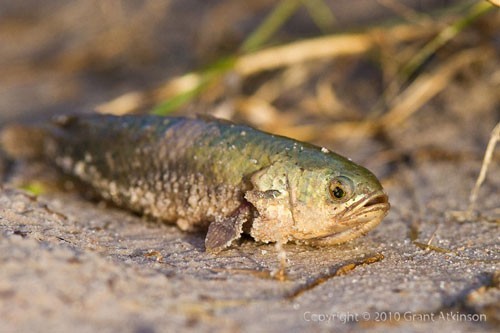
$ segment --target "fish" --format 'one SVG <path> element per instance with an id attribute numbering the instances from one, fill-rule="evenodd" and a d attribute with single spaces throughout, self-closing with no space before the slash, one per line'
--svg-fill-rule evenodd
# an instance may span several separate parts
<path id="1" fill-rule="evenodd" d="M 205 116 L 189 117 L 165 117 L 149 115 L 135 115 L 119 116 L 96 114 L 60 116 L 42 125 L 14 125 L 4 128 L 0 134 L 0 144 L 9 155 L 18 158 L 43 160 L 90 187 L 101 197 L 120 207 L 169 223 L 174 223 L 183 231 L 206 230 L 205 247 L 208 252 L 217 253 L 229 247 L 244 234 L 248 234 L 257 242 L 282 244 L 290 242 L 315 246 L 329 246 L 343 243 L 364 235 L 378 225 L 391 209 L 388 197 L 376 176 L 365 168 L 330 150 L 307 143 L 257 130 L 249 126 Z"/>

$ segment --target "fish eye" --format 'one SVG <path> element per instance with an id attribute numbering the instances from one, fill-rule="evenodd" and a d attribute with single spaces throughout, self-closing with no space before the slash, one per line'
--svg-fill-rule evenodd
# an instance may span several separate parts
<path id="1" fill-rule="evenodd" d="M 345 196 L 345 191 L 339 186 L 335 186 L 332 191 L 332 195 L 335 197 L 340 199 L 341 198 Z"/>
<path id="2" fill-rule="evenodd" d="M 329 186 L 329 191 L 331 198 L 337 201 L 341 199 L 347 199 L 352 195 L 353 191 L 353 184 L 350 179 L 346 177 L 341 176 L 335 178 L 330 181 Z"/>

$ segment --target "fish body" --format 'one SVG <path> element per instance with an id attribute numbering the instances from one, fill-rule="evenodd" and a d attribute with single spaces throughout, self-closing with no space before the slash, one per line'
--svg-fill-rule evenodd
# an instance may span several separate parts
<path id="1" fill-rule="evenodd" d="M 370 171 L 335 153 L 325 149 L 284 137 L 272 135 L 249 127 L 211 118 L 184 118 L 149 116 L 123 116 L 88 115 L 63 117 L 48 125 L 31 130 L 36 141 L 31 147 L 31 155 L 42 158 L 89 185 L 102 197 L 122 207 L 176 224 L 184 231 L 208 229 L 205 242 L 207 250 L 217 252 L 227 247 L 245 231 L 257 241 L 286 243 L 290 241 L 316 245 L 327 245 L 345 242 L 364 234 L 380 223 L 389 210 L 388 199 L 376 177 Z M 3 144 L 8 152 L 12 142 L 19 142 L 20 129 L 12 131 L 7 130 L 2 133 Z"/>

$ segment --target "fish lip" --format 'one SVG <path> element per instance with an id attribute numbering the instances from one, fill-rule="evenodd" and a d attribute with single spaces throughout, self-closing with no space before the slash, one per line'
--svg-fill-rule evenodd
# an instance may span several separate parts
<path id="1" fill-rule="evenodd" d="M 332 245 L 344 243 L 363 235 L 364 235 L 376 227 L 388 213 L 390 209 L 390 205 L 387 194 L 380 190 L 372 192 L 361 199 L 354 203 L 352 208 L 346 214 L 341 216 L 341 219 L 345 219 L 349 221 L 349 224 L 353 222 L 353 226 L 341 231 L 309 239 L 308 242 L 313 245 Z M 376 213 L 373 218 L 363 223 L 356 223 L 356 221 L 363 220 L 363 215 Z"/>
<path id="2" fill-rule="evenodd" d="M 387 195 L 384 191 L 380 190 L 376 190 L 367 194 L 360 199 L 355 202 L 339 216 L 339 220 L 353 220 L 361 215 L 380 210 L 386 212 L 390 209 L 390 205 L 389 200 Z"/>
<path id="3" fill-rule="evenodd" d="M 362 207 L 365 208 L 380 205 L 385 205 L 389 206 L 386 208 L 390 208 L 390 206 L 387 194 L 378 191 L 373 193 L 366 198 Z"/>

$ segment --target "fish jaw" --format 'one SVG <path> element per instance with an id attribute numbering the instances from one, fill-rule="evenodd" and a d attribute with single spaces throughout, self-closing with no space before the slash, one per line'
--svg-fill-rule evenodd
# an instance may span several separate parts
<path id="1" fill-rule="evenodd" d="M 390 208 L 390 204 L 388 200 L 388 196 L 382 191 L 377 191 L 359 200 L 355 203 L 339 217 L 339 222 L 344 226 L 343 230 L 335 231 L 331 233 L 306 240 L 298 240 L 298 242 L 313 245 L 323 246 L 324 245 L 335 245 L 344 243 L 365 235 L 379 224 L 389 212 Z"/>

